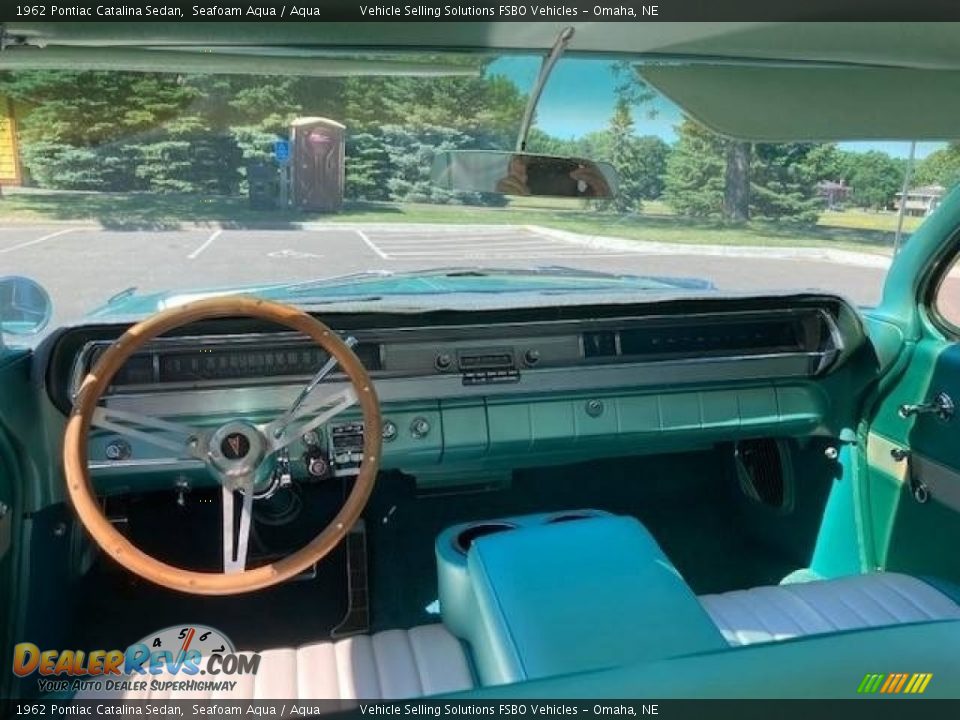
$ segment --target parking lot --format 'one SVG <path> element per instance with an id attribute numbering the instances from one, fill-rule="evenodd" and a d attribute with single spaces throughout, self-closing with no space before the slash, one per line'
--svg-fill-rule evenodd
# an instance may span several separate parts
<path id="1" fill-rule="evenodd" d="M 309 280 L 368 270 L 408 271 L 417 269 L 474 266 L 518 268 L 557 265 L 615 273 L 702 278 L 713 282 L 719 289 L 750 292 L 786 288 L 820 288 L 842 293 L 861 304 L 877 303 L 886 269 L 882 257 L 871 262 L 837 261 L 785 250 L 764 254 L 763 249 L 682 247 L 652 248 L 641 243 L 600 244 L 531 227 L 496 225 L 347 225 L 317 223 L 272 230 L 190 226 L 177 230 L 112 230 L 90 225 L 10 225 L 0 228 L 0 274 L 23 274 L 39 280 L 51 293 L 56 307 L 55 324 L 78 318 L 130 286 L 142 292 Z"/>

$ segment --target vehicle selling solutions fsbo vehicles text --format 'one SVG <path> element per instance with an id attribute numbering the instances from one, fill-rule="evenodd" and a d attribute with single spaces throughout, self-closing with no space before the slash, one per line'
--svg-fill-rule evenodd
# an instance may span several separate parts
<path id="1" fill-rule="evenodd" d="M 441 6 L 413 5 L 360 5 L 360 15 L 369 17 L 398 18 L 486 17 L 513 18 L 527 17 L 532 18 L 617 17 L 623 18 L 654 17 L 659 15 L 659 5 L 644 5 L 637 7 L 595 5 L 591 7 L 575 7 L 567 5 L 521 5 L 508 4 L 486 7 L 467 5 L 445 5 Z"/>

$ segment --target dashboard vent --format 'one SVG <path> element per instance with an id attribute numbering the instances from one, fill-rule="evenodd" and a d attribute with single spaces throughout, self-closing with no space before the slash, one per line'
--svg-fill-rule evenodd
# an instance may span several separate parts
<path id="1" fill-rule="evenodd" d="M 756 319 L 732 321 L 685 323 L 676 323 L 666 326 L 637 327 L 620 331 L 621 353 L 626 356 L 669 359 L 673 357 L 715 355 L 744 355 L 801 352 L 805 349 L 803 322 L 798 318 L 788 318 L 779 317 L 770 319 Z"/>
<path id="2" fill-rule="evenodd" d="M 583 350 L 585 358 L 596 358 L 615 357 L 619 354 L 618 349 L 617 332 L 613 331 L 592 331 L 582 333 Z"/>
<path id="3" fill-rule="evenodd" d="M 755 502 L 779 510 L 788 510 L 792 500 L 792 492 L 789 481 L 789 448 L 784 441 L 766 438 L 741 441 L 735 445 L 734 455 L 738 479 L 741 489 L 746 496 Z"/>

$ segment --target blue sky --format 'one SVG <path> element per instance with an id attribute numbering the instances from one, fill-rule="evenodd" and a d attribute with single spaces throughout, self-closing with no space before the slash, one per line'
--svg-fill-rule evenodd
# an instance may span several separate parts
<path id="1" fill-rule="evenodd" d="M 536 125 L 545 132 L 564 139 L 572 138 L 606 127 L 614 106 L 616 81 L 610 61 L 567 58 L 557 63 L 546 85 L 536 113 Z M 634 113 L 637 135 L 656 135 L 671 143 L 676 139 L 675 126 L 681 122 L 682 115 L 678 108 L 664 98 L 659 97 L 648 106 L 655 111 L 651 118 L 644 107 Z M 532 89 L 542 60 L 538 57 L 526 56 L 509 56 L 498 59 L 489 66 L 489 73 L 506 75 L 525 91 Z M 908 157 L 910 143 L 906 141 L 865 141 L 839 143 L 839 147 L 853 151 L 881 150 L 895 157 Z M 921 159 L 945 144 L 941 142 L 918 142 L 916 157 Z"/>

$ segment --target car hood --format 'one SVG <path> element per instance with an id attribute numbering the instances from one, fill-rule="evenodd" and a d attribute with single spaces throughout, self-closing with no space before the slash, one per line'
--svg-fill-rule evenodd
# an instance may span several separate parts
<path id="1" fill-rule="evenodd" d="M 235 295 L 255 295 L 262 298 L 306 307 L 336 303 L 362 303 L 389 308 L 401 303 L 406 309 L 421 303 L 435 309 L 437 298 L 461 299 L 466 296 L 509 295 L 541 296 L 583 294 L 585 299 L 592 294 L 626 294 L 715 290 L 713 284 L 702 279 L 596 273 L 564 268 L 552 267 L 529 270 L 458 268 L 411 273 L 372 272 L 297 283 L 262 284 L 140 294 L 133 288 L 118 294 L 90 315 L 95 318 L 145 315 L 205 298 Z"/>

